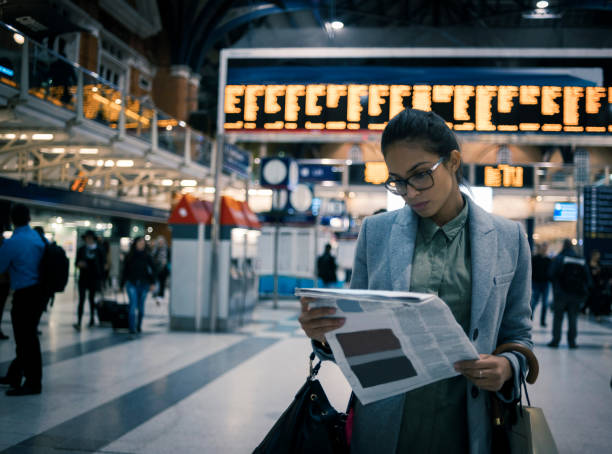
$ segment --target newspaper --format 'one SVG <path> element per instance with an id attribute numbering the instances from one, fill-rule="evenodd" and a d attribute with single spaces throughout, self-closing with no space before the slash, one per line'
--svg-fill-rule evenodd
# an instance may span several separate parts
<path id="1" fill-rule="evenodd" d="M 314 298 L 309 307 L 335 307 L 337 311 L 332 317 L 343 317 L 347 320 L 342 327 L 326 334 L 326 340 L 332 350 L 336 362 L 361 402 L 366 404 L 409 391 L 437 381 L 459 375 L 452 366 L 457 361 L 478 359 L 479 355 L 460 325 L 456 321 L 449 307 L 437 295 L 420 293 L 366 290 L 296 288 L 296 296 Z"/>

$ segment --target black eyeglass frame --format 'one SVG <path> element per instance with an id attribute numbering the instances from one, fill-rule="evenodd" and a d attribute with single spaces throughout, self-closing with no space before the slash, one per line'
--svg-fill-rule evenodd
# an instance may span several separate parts
<path id="1" fill-rule="evenodd" d="M 405 179 L 393 177 L 389 177 L 384 184 L 386 189 L 390 192 L 396 195 L 405 196 L 407 193 L 407 187 L 409 186 L 418 191 L 423 191 L 429 189 L 435 185 L 435 182 L 432 174 L 446 158 L 442 156 L 430 169 L 420 172 Z M 419 174 L 419 176 L 424 174 L 428 175 L 431 181 L 431 185 L 424 187 L 418 187 L 409 181 Z M 404 191 L 399 191 L 395 188 L 390 186 L 391 183 L 403 183 L 405 187 Z"/>

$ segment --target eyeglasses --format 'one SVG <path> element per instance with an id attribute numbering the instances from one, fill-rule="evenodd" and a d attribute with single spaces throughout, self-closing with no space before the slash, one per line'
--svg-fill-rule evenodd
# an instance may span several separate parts
<path id="1" fill-rule="evenodd" d="M 429 169 L 415 174 L 406 179 L 391 177 L 385 182 L 385 188 L 395 195 L 405 196 L 407 193 L 408 185 L 418 191 L 426 190 L 434 186 L 434 180 L 432 174 L 444 160 L 443 156 Z"/>

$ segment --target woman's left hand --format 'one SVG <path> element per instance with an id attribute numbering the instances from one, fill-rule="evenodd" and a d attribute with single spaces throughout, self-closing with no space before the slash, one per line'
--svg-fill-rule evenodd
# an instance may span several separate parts
<path id="1" fill-rule="evenodd" d="M 461 361 L 454 364 L 455 370 L 463 375 L 480 388 L 489 391 L 495 392 L 500 390 L 506 381 L 512 378 L 513 373 L 511 365 L 508 359 L 502 356 L 498 356 L 486 354 L 481 354 L 480 359 L 476 360 Z"/>

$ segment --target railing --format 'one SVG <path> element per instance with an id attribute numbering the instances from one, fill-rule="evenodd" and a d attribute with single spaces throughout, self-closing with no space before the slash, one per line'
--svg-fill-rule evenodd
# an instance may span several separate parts
<path id="1" fill-rule="evenodd" d="M 0 84 L 19 90 L 22 99 L 32 96 L 73 113 L 77 121 L 85 119 L 91 120 L 116 130 L 119 136 L 135 137 L 151 144 L 152 149 L 161 149 L 183 157 L 187 161 L 210 166 L 210 150 L 212 142 L 201 133 L 191 129 L 183 122 L 154 107 L 150 99 L 133 96 L 96 74 L 70 61 L 56 52 L 30 39 L 9 25 L 0 22 Z"/>

